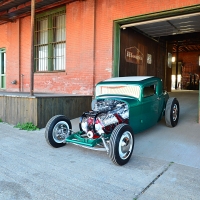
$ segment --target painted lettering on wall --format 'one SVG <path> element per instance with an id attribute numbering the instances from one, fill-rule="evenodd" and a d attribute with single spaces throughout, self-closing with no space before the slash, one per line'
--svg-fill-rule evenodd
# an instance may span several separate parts
<path id="1" fill-rule="evenodd" d="M 134 47 L 128 47 L 130 48 L 126 48 L 125 51 L 125 58 L 126 62 L 128 62 L 136 64 L 142 64 L 143 62 L 143 60 L 144 56 L 138 48 Z"/>

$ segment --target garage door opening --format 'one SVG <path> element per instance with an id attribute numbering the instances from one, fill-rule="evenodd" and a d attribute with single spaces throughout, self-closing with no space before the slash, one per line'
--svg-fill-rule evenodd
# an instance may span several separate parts
<path id="1" fill-rule="evenodd" d="M 200 12 L 196 12 L 187 14 L 152 20 L 133 23 L 123 24 L 120 25 L 120 55 L 118 76 L 127 76 L 142 75 L 157 76 L 163 79 L 166 89 L 169 91 L 177 89 L 182 90 L 197 90 L 199 85 L 200 67 L 199 61 L 200 57 Z M 175 62 L 172 62 L 172 57 L 175 57 Z"/>

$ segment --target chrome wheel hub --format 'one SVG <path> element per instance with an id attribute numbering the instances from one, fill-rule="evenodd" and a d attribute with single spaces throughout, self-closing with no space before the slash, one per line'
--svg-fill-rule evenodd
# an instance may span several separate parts
<path id="1" fill-rule="evenodd" d="M 173 114 L 172 112 L 173 116 L 173 121 L 176 121 L 178 116 L 178 108 L 177 104 L 174 104 L 173 107 Z"/>
<path id="2" fill-rule="evenodd" d="M 65 140 L 69 133 L 69 127 L 68 123 L 64 121 L 61 121 L 59 122 L 54 126 L 52 136 L 53 134 L 53 138 L 56 143 L 61 143 L 65 142 Z"/>
<path id="3" fill-rule="evenodd" d="M 128 157 L 131 153 L 133 146 L 133 139 L 132 134 L 128 131 L 127 131 L 123 133 L 120 139 L 119 146 L 119 154 L 120 158 L 124 160 L 128 158 Z"/>

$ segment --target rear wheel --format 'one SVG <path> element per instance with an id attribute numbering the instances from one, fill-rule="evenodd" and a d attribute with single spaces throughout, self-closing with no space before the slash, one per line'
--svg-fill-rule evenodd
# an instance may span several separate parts
<path id="1" fill-rule="evenodd" d="M 66 143 L 66 138 L 69 134 L 70 129 L 72 128 L 70 120 L 63 115 L 57 115 L 53 117 L 48 121 L 48 122 L 45 129 L 45 137 L 48 144 L 56 148 L 64 146 Z"/>
<path id="2" fill-rule="evenodd" d="M 179 116 L 179 111 L 180 111 L 179 107 L 179 103 L 177 99 L 172 97 L 173 98 L 169 98 L 167 102 L 165 113 L 165 119 L 166 125 L 170 127 L 174 127 L 178 124 Z"/>
<path id="3" fill-rule="evenodd" d="M 127 163 L 131 157 L 133 151 L 134 145 L 134 137 L 132 128 L 129 125 L 125 124 L 118 124 L 120 125 L 116 126 L 111 135 L 109 145 L 109 156 L 113 162 L 117 165 L 123 165 Z"/>

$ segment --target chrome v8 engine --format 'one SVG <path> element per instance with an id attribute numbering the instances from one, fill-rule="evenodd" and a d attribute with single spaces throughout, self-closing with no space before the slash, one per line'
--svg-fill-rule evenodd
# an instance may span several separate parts
<path id="1" fill-rule="evenodd" d="M 83 113 L 83 114 L 80 120 L 80 130 L 85 132 L 89 138 L 98 138 L 101 134 L 105 133 L 107 134 L 111 133 L 116 126 L 117 125 L 121 123 L 127 123 L 128 125 L 129 114 L 129 110 L 128 105 L 124 102 L 116 100 L 106 99 L 104 100 L 97 100 L 93 101 L 92 106 L 92 111 L 87 112 Z"/>

